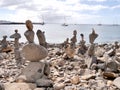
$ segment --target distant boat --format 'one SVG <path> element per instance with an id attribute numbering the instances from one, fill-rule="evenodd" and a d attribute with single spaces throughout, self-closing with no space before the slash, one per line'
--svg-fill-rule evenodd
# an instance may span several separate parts
<path id="1" fill-rule="evenodd" d="M 64 19 L 65 23 L 62 24 L 62 26 L 68 26 L 67 22 L 66 24 L 66 19 L 64 16 Z"/>
<path id="2" fill-rule="evenodd" d="M 68 26 L 68 24 L 64 23 L 63 22 L 62 26 Z"/>
<path id="3" fill-rule="evenodd" d="M 103 25 L 99 23 L 99 24 L 96 25 L 101 26 Z"/>

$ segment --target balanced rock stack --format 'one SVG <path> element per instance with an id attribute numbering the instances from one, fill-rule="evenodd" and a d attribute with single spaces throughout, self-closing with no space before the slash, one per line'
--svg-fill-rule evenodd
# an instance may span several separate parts
<path id="1" fill-rule="evenodd" d="M 14 38 L 14 48 L 15 58 L 18 66 L 20 66 L 22 63 L 23 65 L 23 63 L 20 51 L 19 46 L 19 40 L 21 37 L 21 35 L 19 34 L 17 29 L 16 29 L 14 34 L 11 35 L 10 38 Z"/>
<path id="2" fill-rule="evenodd" d="M 34 36 L 33 25 L 31 21 L 29 20 L 26 21 L 26 26 L 28 29 L 24 34 L 29 43 L 22 48 L 22 55 L 25 59 L 26 60 L 30 61 L 28 65 L 23 69 L 20 75 L 16 80 L 16 82 L 34 83 L 35 83 L 36 86 L 43 87 L 48 87 L 52 86 L 53 82 L 50 80 L 49 80 L 47 76 L 48 76 L 50 71 L 49 64 L 44 62 L 40 62 L 40 60 L 45 59 L 43 58 L 47 57 L 48 53 L 47 49 L 40 45 L 35 44 L 34 41 Z"/>
<path id="3" fill-rule="evenodd" d="M 1 42 L 1 45 L 0 52 L 7 52 L 5 53 L 10 52 L 12 51 L 12 49 L 9 45 L 7 39 L 6 41 L 7 37 L 6 35 L 4 36 L 3 37 L 3 38 Z"/>
<path id="4" fill-rule="evenodd" d="M 24 34 L 29 43 L 30 44 L 28 44 L 24 46 L 22 51 L 23 55 L 27 61 L 28 60 L 34 62 L 44 59 L 46 56 L 47 58 L 48 53 L 47 49 L 40 45 L 35 44 L 34 41 L 34 34 L 32 22 L 29 20 L 26 21 L 26 26 L 28 29 Z"/>

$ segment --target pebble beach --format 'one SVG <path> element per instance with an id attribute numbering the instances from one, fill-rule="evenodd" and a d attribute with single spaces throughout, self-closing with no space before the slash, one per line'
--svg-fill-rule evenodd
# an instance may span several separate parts
<path id="1" fill-rule="evenodd" d="M 48 49 L 48 56 L 43 60 L 50 64 L 50 73 L 48 77 L 52 82 L 53 80 L 53 85 L 49 87 L 44 86 L 42 87 L 36 86 L 36 83 L 32 83 L 32 86 L 34 87 L 29 87 L 25 86 L 30 84 L 31 83 L 23 82 L 16 82 L 16 78 L 18 77 L 21 72 L 21 70 L 25 68 L 28 65 L 29 61 L 27 61 L 23 64 L 18 66 L 14 56 L 14 51 L 12 51 L 8 53 L 2 52 L 4 53 L 0 53 L 0 78 L 1 88 L 4 86 L 7 88 L 13 88 L 11 89 L 5 89 L 6 90 L 19 90 L 21 89 L 14 89 L 15 87 L 13 86 L 16 86 L 18 88 L 22 88 L 21 90 L 120 90 L 119 82 L 120 82 L 119 70 L 120 66 L 120 47 L 116 49 L 115 53 L 113 49 L 116 46 L 113 44 L 108 44 L 96 45 L 95 55 L 97 58 L 97 64 L 99 68 L 93 68 L 89 69 L 87 66 L 88 64 L 93 63 L 92 61 L 86 63 L 86 59 L 89 60 L 92 58 L 86 58 L 86 55 L 79 54 L 77 53 L 79 46 L 79 44 L 77 48 L 76 46 L 74 58 L 65 58 L 65 52 L 63 48 L 62 49 L 60 45 L 52 45 L 52 43 Z M 107 66 L 101 66 L 105 63 L 105 64 L 110 66 L 108 67 L 113 70 L 110 71 L 105 71 L 106 67 Z M 12 48 L 14 48 L 14 44 L 13 41 L 10 41 L 9 44 Z M 26 44 L 22 43 L 21 42 L 20 47 L 22 47 Z M 116 65 L 118 66 L 116 68 L 115 64 Z M 114 61 L 116 64 L 113 63 Z M 1 90 L 5 90 L 3 89 L 1 89 Z M 89 46 L 88 44 L 87 47 Z"/>
<path id="2" fill-rule="evenodd" d="M 9 37 L 14 39 L 14 41 L 7 41 L 7 36 L 3 36 L 3 40 L 0 41 L 1 45 L 0 52 L 0 90 L 120 90 L 120 57 L 120 44 L 119 42 L 99 44 L 100 43 L 95 43 L 95 39 L 100 36 L 95 32 L 94 28 L 92 28 L 92 33 L 89 34 L 89 44 L 86 44 L 86 42 L 84 39 L 84 34 L 81 33 L 80 36 L 81 36 L 79 44 L 76 44 L 77 40 L 77 32 L 75 29 L 73 32 L 73 36 L 69 39 L 68 37 L 63 43 L 57 44 L 51 44 L 46 42 L 46 39 L 43 31 L 39 30 L 36 33 L 36 34 L 38 38 L 39 44 L 34 43 L 34 36 L 35 34 L 33 30 L 33 25 L 31 21 L 27 19 L 26 24 L 27 29 L 24 34 L 28 42 L 24 43 L 18 42 L 21 37 L 21 36 L 17 30 L 14 31 L 16 32 Z"/>

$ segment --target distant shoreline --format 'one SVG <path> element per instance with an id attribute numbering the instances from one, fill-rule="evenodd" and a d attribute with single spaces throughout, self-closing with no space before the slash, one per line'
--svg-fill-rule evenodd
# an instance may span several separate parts
<path id="1" fill-rule="evenodd" d="M 21 24 L 26 24 L 24 23 L 0 23 L 0 25 L 10 25 Z M 38 24 L 42 25 L 42 23 L 32 23 L 34 24 Z"/>
<path id="2" fill-rule="evenodd" d="M 120 24 L 100 24 L 102 25 L 96 24 L 68 24 L 71 25 L 90 25 L 103 26 L 120 26 Z M 19 23 L 14 22 L 11 22 L 7 23 L 0 23 L 0 25 L 24 25 L 26 23 L 18 22 Z M 44 25 L 43 23 L 38 23 L 34 22 L 36 23 L 33 22 L 33 24 Z M 57 24 L 61 24 L 59 23 L 54 23 Z M 46 23 L 49 24 L 51 23 Z M 51 24 L 53 24 L 52 22 Z"/>

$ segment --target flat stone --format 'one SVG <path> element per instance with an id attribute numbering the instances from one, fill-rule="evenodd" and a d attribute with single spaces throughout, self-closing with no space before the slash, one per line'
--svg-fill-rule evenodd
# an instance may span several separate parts
<path id="1" fill-rule="evenodd" d="M 36 88 L 33 90 L 45 90 L 45 88 Z"/>
<path id="2" fill-rule="evenodd" d="M 53 86 L 53 82 L 52 81 L 48 79 L 42 79 L 44 78 L 36 80 L 36 83 L 38 87 L 52 87 Z"/>
<path id="3" fill-rule="evenodd" d="M 34 90 L 36 87 L 36 85 L 31 83 L 5 83 L 4 86 L 5 86 L 5 90 Z"/>
<path id="4" fill-rule="evenodd" d="M 22 50 L 22 54 L 24 58 L 25 57 L 26 60 L 33 61 L 33 62 L 41 60 L 45 58 L 46 56 L 47 58 L 48 53 L 47 49 L 42 46 L 34 44 L 35 43 L 32 43 L 25 45 Z"/>
<path id="5" fill-rule="evenodd" d="M 104 78 L 111 79 L 115 79 L 118 75 L 112 72 L 104 72 L 103 75 Z"/>
<path id="6" fill-rule="evenodd" d="M 53 86 L 54 88 L 54 90 L 60 90 L 65 88 L 65 84 L 63 83 L 57 83 Z"/>
<path id="7" fill-rule="evenodd" d="M 85 80 L 94 79 L 95 79 L 96 75 L 95 77 L 95 74 L 91 74 L 87 75 L 81 76 L 81 79 Z"/>
<path id="8" fill-rule="evenodd" d="M 116 78 L 113 82 L 113 84 L 119 88 L 120 90 L 120 77 Z"/>

